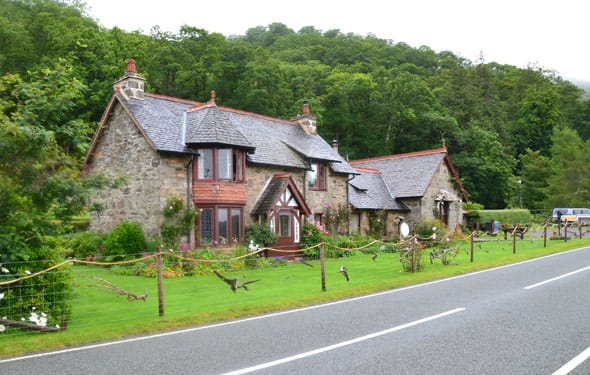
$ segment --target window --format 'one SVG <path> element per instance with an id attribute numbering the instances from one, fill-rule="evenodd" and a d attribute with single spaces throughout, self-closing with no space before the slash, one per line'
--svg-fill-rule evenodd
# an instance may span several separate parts
<path id="1" fill-rule="evenodd" d="M 229 226 L 228 219 L 227 208 L 217 208 L 217 214 L 218 232 L 217 230 L 218 244 L 221 245 L 228 245 L 228 232 Z"/>
<path id="2" fill-rule="evenodd" d="M 200 216 L 200 224 L 201 244 L 209 244 L 222 246 L 235 244 L 241 242 L 242 238 L 242 209 L 233 207 L 219 207 L 205 208 L 201 209 Z"/>
<path id="3" fill-rule="evenodd" d="M 232 154 L 231 149 L 217 149 L 218 154 L 217 171 L 217 179 L 225 179 L 227 180 L 232 179 L 232 174 L 233 169 L 232 164 Z"/>
<path id="4" fill-rule="evenodd" d="M 291 237 L 292 233 L 291 218 L 291 213 L 288 211 L 281 211 L 279 214 L 279 233 L 281 237 Z"/>
<path id="5" fill-rule="evenodd" d="M 231 211 L 231 220 L 232 240 L 234 243 L 238 243 L 241 236 L 241 209 L 237 208 L 232 208 Z"/>
<path id="6" fill-rule="evenodd" d="M 213 209 L 209 208 L 201 210 L 200 215 L 200 219 L 201 243 L 208 243 L 212 242 L 213 238 Z"/>
<path id="7" fill-rule="evenodd" d="M 198 149 L 197 175 L 199 180 L 207 179 L 218 180 L 226 180 L 239 182 L 244 180 L 245 158 L 245 151 L 234 149 L 227 149 Z"/>
<path id="8" fill-rule="evenodd" d="M 310 165 L 311 170 L 306 171 L 306 175 L 308 186 L 311 190 L 327 190 L 326 181 L 326 165 L 319 163 L 315 162 Z"/>
<path id="9" fill-rule="evenodd" d="M 213 149 L 198 149 L 199 156 L 198 161 L 198 179 L 213 179 Z"/>
<path id="10" fill-rule="evenodd" d="M 323 224 L 323 213 L 314 213 L 313 218 L 314 223 L 319 224 Z"/>

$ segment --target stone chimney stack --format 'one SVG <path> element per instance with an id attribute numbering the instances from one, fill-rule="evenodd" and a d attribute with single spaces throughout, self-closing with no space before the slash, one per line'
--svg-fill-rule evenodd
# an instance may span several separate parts
<path id="1" fill-rule="evenodd" d="M 127 100 L 132 99 L 140 100 L 144 100 L 144 87 L 145 79 L 137 74 L 136 67 L 136 63 L 134 59 L 129 59 L 127 63 L 127 71 L 125 75 L 117 80 L 114 84 L 114 90 L 120 92 Z"/>
<path id="2" fill-rule="evenodd" d="M 302 114 L 297 116 L 293 120 L 297 122 L 307 134 L 315 134 L 316 130 L 317 120 L 315 116 L 311 115 L 308 102 L 306 99 L 303 104 Z"/>
<path id="3" fill-rule="evenodd" d="M 338 140 L 334 139 L 332 142 L 332 147 L 338 154 L 339 150 L 339 145 Z"/>

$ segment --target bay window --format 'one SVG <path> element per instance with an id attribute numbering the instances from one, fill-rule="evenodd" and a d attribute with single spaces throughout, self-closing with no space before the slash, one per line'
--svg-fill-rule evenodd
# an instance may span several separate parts
<path id="1" fill-rule="evenodd" d="M 241 208 L 217 206 L 215 207 L 202 208 L 200 211 L 200 223 L 199 227 L 201 244 L 211 244 L 215 246 L 220 246 L 231 245 L 242 242 L 242 224 L 243 220 Z"/>
<path id="2" fill-rule="evenodd" d="M 198 149 L 197 176 L 198 180 L 222 180 L 239 182 L 244 180 L 245 158 L 245 152 L 241 150 L 228 148 L 204 148 Z"/>

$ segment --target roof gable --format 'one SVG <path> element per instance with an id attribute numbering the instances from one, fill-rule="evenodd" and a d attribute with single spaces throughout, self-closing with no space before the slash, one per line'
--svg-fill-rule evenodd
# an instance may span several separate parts
<path id="1" fill-rule="evenodd" d="M 282 174 L 278 174 L 271 177 L 267 182 L 260 196 L 252 209 L 252 214 L 267 214 L 274 207 L 281 196 L 287 192 L 293 199 L 299 209 L 308 217 L 311 213 L 302 195 L 296 186 L 290 175 Z"/>

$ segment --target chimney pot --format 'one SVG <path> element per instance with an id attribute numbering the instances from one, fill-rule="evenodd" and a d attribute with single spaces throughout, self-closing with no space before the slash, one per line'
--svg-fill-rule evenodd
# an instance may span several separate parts
<path id="1" fill-rule="evenodd" d="M 308 115 L 310 114 L 309 105 L 307 100 L 304 100 L 303 105 L 303 107 L 302 112 L 303 110 L 303 115 Z"/>
<path id="2" fill-rule="evenodd" d="M 127 73 L 130 74 L 135 74 L 137 73 L 136 68 L 136 61 L 133 59 L 128 59 L 127 66 Z"/>

